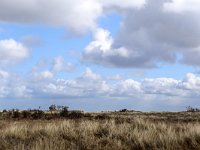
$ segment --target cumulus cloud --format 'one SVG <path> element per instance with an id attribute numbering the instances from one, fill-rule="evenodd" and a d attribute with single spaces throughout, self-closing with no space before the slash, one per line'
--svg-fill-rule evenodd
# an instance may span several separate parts
<path id="1" fill-rule="evenodd" d="M 7 72 L 3 70 L 0 70 L 0 77 L 1 79 L 5 79 L 9 78 L 10 74 Z"/>
<path id="2" fill-rule="evenodd" d="M 0 40 L 0 66 L 8 64 L 14 64 L 23 60 L 29 56 L 29 49 L 26 47 L 21 43 L 14 41 L 16 40 L 10 39 L 6 39 L 8 40 Z"/>
<path id="3" fill-rule="evenodd" d="M 53 78 L 53 74 L 49 71 L 48 70 L 41 72 L 40 77 L 43 79 L 49 79 Z"/>
<path id="4" fill-rule="evenodd" d="M 47 98 L 51 98 L 53 97 L 57 99 L 72 98 L 96 98 L 113 99 L 117 98 L 126 99 L 138 99 L 142 102 L 147 100 L 160 102 L 156 99 L 162 97 L 163 101 L 167 101 L 170 97 L 172 103 L 177 101 L 177 97 L 181 102 L 181 99 L 198 99 L 200 96 L 200 77 L 194 74 L 190 73 L 187 74 L 184 79 L 180 80 L 175 79 L 171 78 L 150 78 L 144 79 L 140 81 L 136 81 L 132 79 L 121 79 L 113 81 L 112 79 L 109 79 L 94 72 L 89 68 L 87 68 L 84 73 L 77 77 L 71 80 L 59 78 L 53 78 L 53 74 L 47 70 L 41 71 L 24 79 L 21 77 L 7 72 L 2 70 L 0 72 L 1 79 L 0 82 L 0 98 L 8 98 L 12 97 L 17 98 L 40 98 L 38 99 Z"/>
<path id="5" fill-rule="evenodd" d="M 183 89 L 188 90 L 199 91 L 200 81 L 200 77 L 198 77 L 191 73 L 188 73 L 185 78 L 181 83 L 182 84 L 180 84 Z"/>
<path id="6" fill-rule="evenodd" d="M 88 61 L 92 61 L 96 63 L 102 63 L 106 65 L 115 66 L 125 66 L 129 60 L 121 62 L 120 60 L 123 59 L 128 59 L 129 55 L 129 51 L 124 47 L 116 48 L 117 49 L 112 48 L 113 40 L 114 39 L 110 36 L 110 32 L 106 30 L 99 28 L 98 28 L 95 33 L 94 36 L 94 40 L 86 47 L 84 52 L 83 55 L 83 59 L 87 60 Z"/>
<path id="7" fill-rule="evenodd" d="M 64 58 L 62 56 L 58 56 L 53 59 L 52 70 L 54 72 L 62 72 L 60 71 L 68 72 L 73 71 L 75 68 L 75 66 L 69 62 L 65 62 Z"/>
<path id="8" fill-rule="evenodd" d="M 31 24 L 47 24 L 53 26 L 60 26 L 67 27 L 73 30 L 78 33 L 81 33 L 86 31 L 86 30 L 94 28 L 96 24 L 96 20 L 98 16 L 102 14 L 102 8 L 98 1 L 90 0 L 84 0 L 86 1 L 78 0 L 50 0 L 52 1 L 46 0 L 41 1 L 39 0 L 17 0 L 13 1 L 3 0 L 1 1 L 0 10 L 0 20 L 3 22 L 9 22 Z"/>
<path id="9" fill-rule="evenodd" d="M 100 29 L 104 31 L 95 31 L 93 40 L 85 49 L 83 53 L 83 58 L 92 62 L 104 65 L 104 66 L 125 67 L 129 67 L 150 68 L 159 66 L 159 64 L 167 62 L 168 63 L 174 63 L 178 61 L 189 65 L 193 65 L 200 66 L 198 59 L 199 54 L 200 38 L 200 24 L 199 15 L 200 5 L 199 1 L 195 0 L 189 1 L 185 0 L 181 1 L 177 0 L 172 1 L 164 0 L 160 1 L 152 0 L 148 0 L 143 7 L 139 9 L 135 9 L 131 8 L 124 9 L 122 14 L 124 18 L 120 26 L 118 33 L 116 37 L 112 38 L 107 30 Z M 105 36 L 97 37 L 100 33 Z"/>
<path id="10" fill-rule="evenodd" d="M 180 85 L 181 81 L 171 78 L 158 78 L 154 79 L 144 79 L 141 84 L 141 87 L 146 94 L 159 94 L 157 95 L 162 94 L 168 96 L 181 96 L 182 93 L 179 92 L 181 92 L 180 89 L 182 88 L 179 88 L 179 83 Z"/>
<path id="11" fill-rule="evenodd" d="M 13 99 L 22 98 L 27 98 L 31 96 L 32 91 L 27 86 L 26 80 L 21 78 L 20 77 L 16 75 L 3 70 L 0 70 L 0 79 L 1 77 L 0 84 L 0 98 L 15 98 Z"/>
<path id="12" fill-rule="evenodd" d="M 112 0 L 108 1 L 104 0 L 83 0 L 85 1 L 79 0 L 50 0 L 52 1 L 46 0 L 14 0 L 16 1 L 1 0 L 0 11 L 0 22 L 10 22 L 28 24 L 47 24 L 53 26 L 61 26 L 73 31 L 78 34 L 83 33 L 89 30 L 92 30 L 96 28 L 96 23 L 98 18 L 104 15 L 104 9 L 114 7 L 125 9 L 126 8 L 140 8 L 145 5 L 145 0 L 126 0 L 122 3 L 116 0 Z"/>
<path id="13" fill-rule="evenodd" d="M 30 77 L 30 81 L 35 82 L 41 82 L 41 81 L 46 83 L 47 82 L 51 81 L 53 79 L 54 75 L 54 73 L 48 70 L 44 70 L 40 71 L 41 70 L 35 70 L 33 69 L 30 74 L 29 79 Z"/>
<path id="14" fill-rule="evenodd" d="M 0 7 L 0 21 L 3 22 L 29 24 L 45 24 L 53 26 L 60 26 L 79 34 L 84 33 L 88 31 L 92 31 L 94 35 L 93 40 L 85 49 L 83 53 L 84 59 L 89 61 L 107 66 L 122 67 L 120 68 L 129 67 L 150 68 L 159 66 L 162 62 L 175 63 L 181 55 L 181 59 L 180 62 L 190 65 L 194 65 L 199 66 L 198 56 L 200 43 L 200 22 L 198 18 L 200 13 L 200 4 L 198 0 L 193 0 L 189 1 L 185 0 L 163 0 L 159 1 L 153 0 L 127 0 L 122 3 L 115 0 L 87 0 L 83 1 L 79 0 L 54 0 L 50 1 L 46 0 L 16 0 L 14 1 L 2 0 Z M 109 31 L 100 27 L 97 23 L 98 18 L 108 13 L 105 11 L 114 9 L 120 16 L 121 14 L 123 19 L 116 37 L 111 37 Z M 29 43 L 35 42 L 33 38 L 24 39 Z M 191 57 L 197 57 L 194 59 Z"/>

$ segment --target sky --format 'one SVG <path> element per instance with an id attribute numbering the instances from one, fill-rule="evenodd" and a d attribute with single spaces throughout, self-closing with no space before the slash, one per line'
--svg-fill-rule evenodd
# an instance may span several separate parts
<path id="1" fill-rule="evenodd" d="M 46 109 L 52 104 L 69 106 L 70 109 L 80 109 L 86 111 L 92 111 L 128 109 L 146 111 L 180 111 L 185 110 L 188 105 L 196 108 L 200 108 L 200 0 L 125 0 L 121 1 L 115 0 L 24 0 L 0 0 L 0 109 L 8 109 L 17 108 L 21 109 L 38 108 Z"/>

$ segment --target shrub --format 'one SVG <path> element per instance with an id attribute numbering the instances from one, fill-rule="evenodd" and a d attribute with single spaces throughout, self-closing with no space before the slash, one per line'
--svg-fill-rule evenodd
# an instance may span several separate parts
<path id="1" fill-rule="evenodd" d="M 7 113 L 8 118 L 9 117 L 12 117 L 13 113 L 13 112 L 9 110 Z"/>
<path id="2" fill-rule="evenodd" d="M 105 114 L 101 114 L 99 115 L 98 115 L 94 118 L 100 120 L 110 119 L 111 118 L 107 115 Z"/>
<path id="3" fill-rule="evenodd" d="M 25 110 L 23 111 L 22 112 L 22 118 L 30 118 L 31 116 L 31 112 L 26 110 Z"/>
<path id="4" fill-rule="evenodd" d="M 127 112 L 129 110 L 125 109 L 121 109 L 123 110 L 119 110 L 119 112 Z"/>
<path id="5" fill-rule="evenodd" d="M 8 111 L 5 109 L 4 108 L 2 112 L 5 113 Z"/>
<path id="6" fill-rule="evenodd" d="M 69 113 L 68 116 L 69 118 L 74 119 L 78 119 L 84 117 L 84 114 L 82 112 L 78 111 L 73 111 Z"/>
<path id="7" fill-rule="evenodd" d="M 200 110 L 200 109 L 191 107 L 192 106 L 188 106 L 187 108 L 186 106 L 186 111 L 189 112 L 199 112 Z"/>
<path id="8" fill-rule="evenodd" d="M 13 116 L 11 117 L 16 118 L 20 118 L 20 112 L 18 110 L 14 110 L 16 111 L 13 111 Z"/>
<path id="9" fill-rule="evenodd" d="M 93 116 L 89 113 L 84 113 L 84 117 L 88 118 L 92 118 Z"/>
<path id="10" fill-rule="evenodd" d="M 40 119 L 44 117 L 44 112 L 41 110 L 35 110 L 31 116 L 33 119 Z"/>
<path id="11" fill-rule="evenodd" d="M 54 105 L 49 106 L 49 109 L 51 112 L 56 110 L 56 105 L 52 104 Z"/>
<path id="12" fill-rule="evenodd" d="M 60 113 L 60 116 L 63 117 L 68 117 L 69 111 L 68 112 L 68 107 L 63 107 Z"/>

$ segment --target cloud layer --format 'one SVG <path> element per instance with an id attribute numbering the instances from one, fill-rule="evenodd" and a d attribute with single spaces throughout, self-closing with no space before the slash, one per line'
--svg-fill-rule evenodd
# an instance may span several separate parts
<path id="1" fill-rule="evenodd" d="M 123 18 L 117 37 L 113 38 L 106 29 L 100 29 L 95 31 L 93 41 L 84 49 L 83 58 L 86 60 L 106 66 L 111 66 L 124 68 L 125 67 L 150 68 L 159 66 L 160 63 L 174 63 L 178 61 L 189 65 L 200 66 L 200 61 L 198 61 L 200 50 L 200 21 L 198 18 L 200 14 L 200 4 L 198 0 L 189 1 L 185 0 L 181 1 L 177 0 L 171 1 L 164 0 L 160 1 L 152 0 L 148 0 L 144 6 L 140 9 L 131 8 L 122 10 Z"/>
<path id="2" fill-rule="evenodd" d="M 54 0 L 50 1 L 46 0 L 18 0 L 12 1 L 2 0 L 0 7 L 0 21 L 9 23 L 34 24 L 46 24 L 52 26 L 57 26 L 64 27 L 69 31 L 71 31 L 77 34 L 82 34 L 88 31 L 92 31 L 94 35 L 93 41 L 86 47 L 83 53 L 83 58 L 88 61 L 108 66 L 124 68 L 130 67 L 143 68 L 150 68 L 159 66 L 162 63 L 174 63 L 178 61 L 185 64 L 196 66 L 200 65 L 198 59 L 200 55 L 200 22 L 198 18 L 200 13 L 200 4 L 198 0 L 192 0 L 189 2 L 186 0 L 174 0 L 170 1 L 166 0 L 162 0 L 158 2 L 155 0 L 133 0 L 135 1 L 127 0 L 123 4 L 113 0 L 109 1 L 103 0 L 87 0 L 83 1 L 79 0 Z M 114 11 L 123 17 L 117 36 L 112 38 L 107 29 L 102 29 L 97 23 L 98 19 L 109 11 Z"/>
<path id="3" fill-rule="evenodd" d="M 181 104 L 183 99 L 199 99 L 200 95 L 200 77 L 194 74 L 190 73 L 187 74 L 184 79 L 178 80 L 171 78 L 150 78 L 144 79 L 140 81 L 136 81 L 133 79 L 119 79 L 114 81 L 110 78 L 102 76 L 94 72 L 88 67 L 83 74 L 75 78 L 70 80 L 61 78 L 56 79 L 52 77 L 56 74 L 48 70 L 43 70 L 33 73 L 29 75 L 24 79 L 20 77 L 15 74 L 11 74 L 3 70 L 0 70 L 0 78 L 1 76 L 0 85 L 1 85 L 0 92 L 0 97 L 3 98 L 40 99 L 49 99 L 54 98 L 58 99 L 79 98 L 101 98 L 109 100 L 112 99 L 128 99 L 132 100 L 136 99 L 141 102 L 148 101 L 155 101 L 155 100 L 159 103 L 166 102 L 170 97 L 172 103 L 176 103 L 178 99 Z M 159 102 L 160 96 L 162 98 Z"/>
<path id="4" fill-rule="evenodd" d="M 85 1 L 79 0 L 50 0 L 52 1 L 46 0 L 14 0 L 16 1 L 1 0 L 0 11 L 0 21 L 5 22 L 17 23 L 26 24 L 46 24 L 52 26 L 58 26 L 65 27 L 74 32 L 80 34 L 84 33 L 89 30 L 92 30 L 96 28 L 96 22 L 98 18 L 104 15 L 104 8 L 109 8 L 113 7 L 122 8 L 129 8 L 133 7 L 135 8 L 139 8 L 143 6 L 146 0 L 137 0 L 133 1 L 129 0 L 126 0 L 123 5 L 117 1 L 113 0 L 109 1 L 103 0 L 83 0 Z"/>

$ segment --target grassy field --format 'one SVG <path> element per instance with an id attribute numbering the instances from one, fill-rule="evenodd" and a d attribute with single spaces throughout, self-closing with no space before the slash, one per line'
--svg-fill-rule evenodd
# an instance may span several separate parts
<path id="1" fill-rule="evenodd" d="M 43 117 L 39 119 L 15 117 L 8 117 L 6 113 L 1 113 L 0 126 L 0 150 L 14 149 L 17 150 L 72 150 L 110 150 L 108 149 L 117 150 L 149 150 L 153 149 L 166 150 L 200 150 L 200 112 L 183 112 L 175 113 L 169 112 L 155 113 L 133 112 L 117 112 L 95 113 L 83 113 L 77 117 L 55 117 L 57 114 L 48 113 L 52 117 Z"/>

